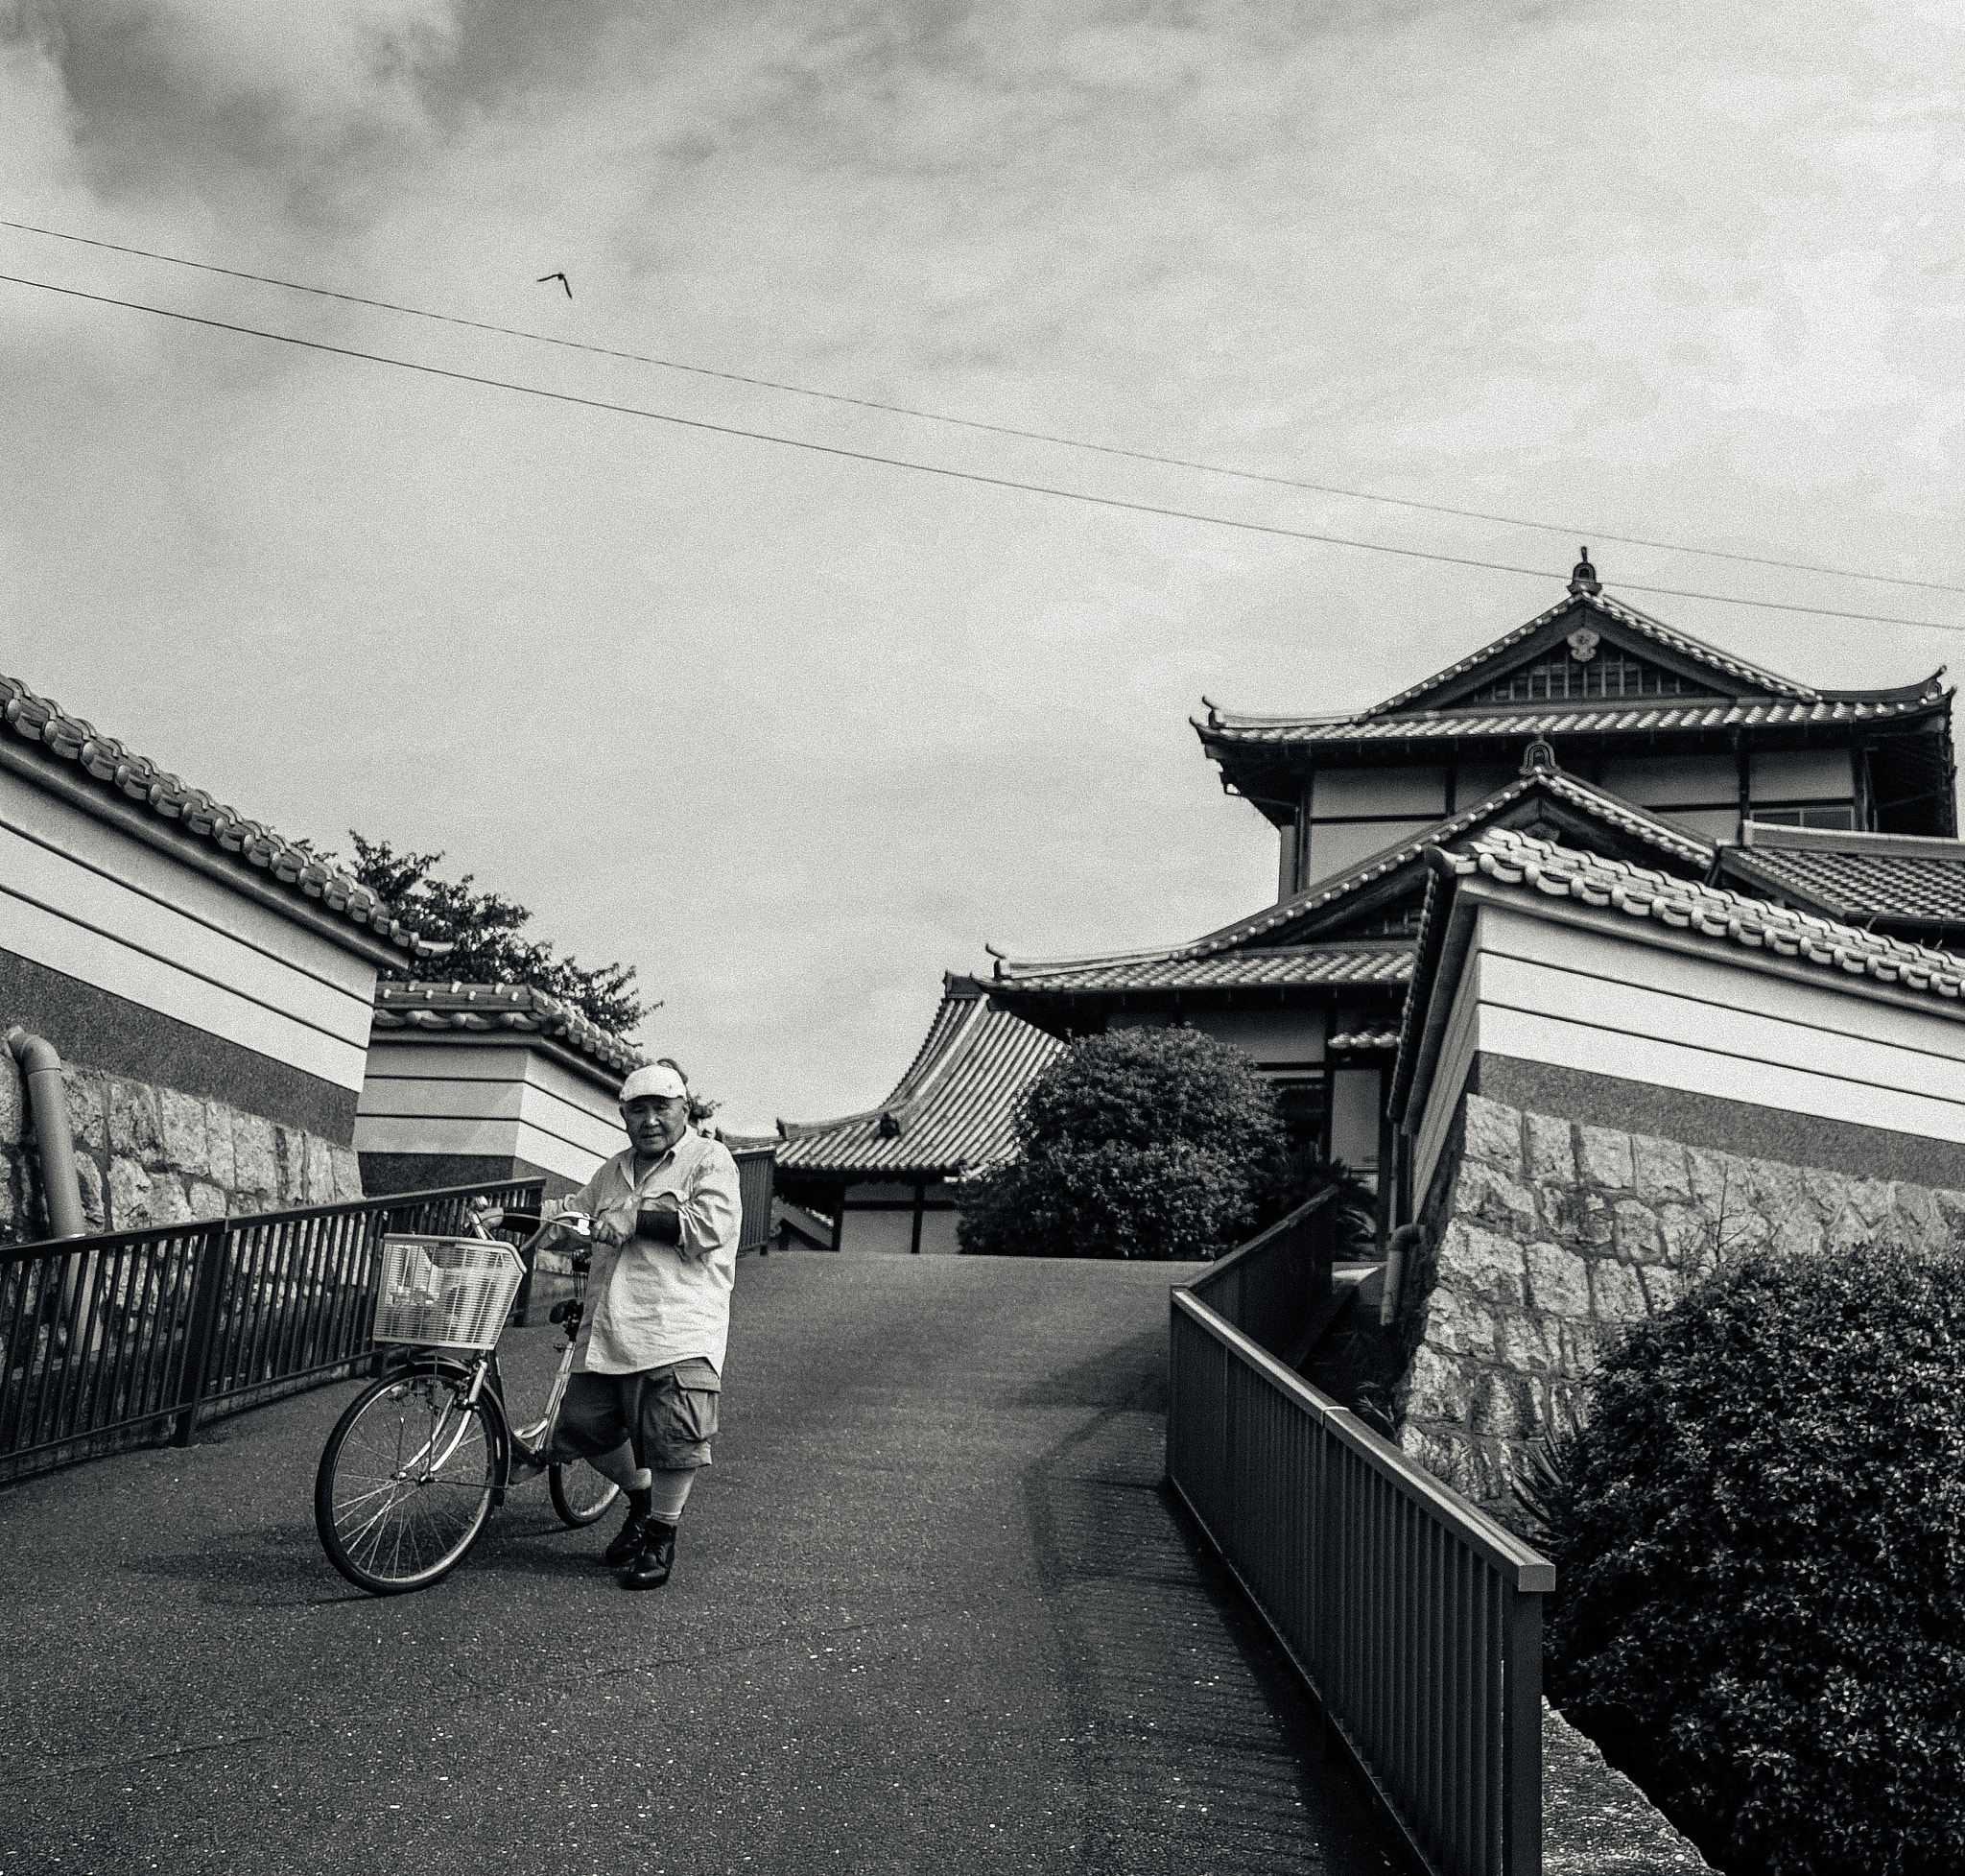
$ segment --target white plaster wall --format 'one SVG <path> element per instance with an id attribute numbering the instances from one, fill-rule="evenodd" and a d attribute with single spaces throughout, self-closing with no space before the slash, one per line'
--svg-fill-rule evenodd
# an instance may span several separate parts
<path id="1" fill-rule="evenodd" d="M 1380 851 L 1400 845 L 1432 827 L 1441 818 L 1437 814 L 1409 820 L 1321 823 L 1310 827 L 1308 864 L 1304 883 L 1307 887 L 1344 871 Z"/>
<path id="2" fill-rule="evenodd" d="M 1191 1013 L 1190 1026 L 1223 1043 L 1239 1048 L 1256 1062 L 1315 1065 L 1323 1061 L 1325 1051 L 1325 1012 L 1321 1009 L 1201 1010 Z"/>
<path id="3" fill-rule="evenodd" d="M 1758 1105 L 1953 1142 L 1965 1142 L 1965 1010 L 1934 996 L 1897 1004 L 1839 989 L 1828 971 L 1818 983 L 1754 967 L 1752 952 L 1712 939 L 1710 955 L 1657 945 L 1593 921 L 1585 927 L 1486 903 L 1479 908 L 1473 939 L 1416 1132 L 1415 1190 L 1426 1191 L 1472 1056 L 1480 1051 Z"/>
<path id="4" fill-rule="evenodd" d="M 1318 771 L 1313 778 L 1312 812 L 1314 817 L 1409 815 L 1437 819 L 1445 814 L 1446 768 L 1427 767 Z"/>
<path id="5" fill-rule="evenodd" d="M 40 790 L 10 771 L 0 770 L 0 948 L 343 1088 L 362 1086 L 375 977 L 373 965 L 195 868 Z"/>
<path id="6" fill-rule="evenodd" d="M 1604 760 L 1600 786 L 1640 805 L 1660 809 L 1695 803 L 1737 803 L 1739 791 L 1738 758 L 1729 753 L 1681 756 L 1621 757 Z"/>
<path id="7" fill-rule="evenodd" d="M 1740 818 L 1737 806 L 1716 809 L 1660 811 L 1661 817 L 1701 839 L 1711 842 L 1737 839 L 1740 825 Z"/>
<path id="8" fill-rule="evenodd" d="M 853 1201 L 878 1197 L 911 1201 L 913 1186 L 887 1186 L 868 1183 L 849 1188 L 841 1252 L 882 1255 L 911 1253 L 912 1210 L 856 1210 Z M 923 1211 L 921 1255 L 951 1255 L 959 1253 L 958 1227 L 959 1213 L 954 1209 Z M 931 1182 L 928 1197 L 946 1196 L 947 1186 Z"/>
<path id="9" fill-rule="evenodd" d="M 1787 800 L 1853 797 L 1854 787 L 1851 757 L 1849 751 L 1818 749 L 1756 753 L 1751 756 L 1751 795 L 1756 803 L 1776 804 Z"/>
<path id="10" fill-rule="evenodd" d="M 1375 1178 L 1379 1160 L 1382 1077 L 1377 1067 L 1366 1070 L 1337 1070 L 1332 1073 L 1330 1102 L 1332 1157 L 1343 1162 L 1354 1172 Z"/>
<path id="11" fill-rule="evenodd" d="M 376 1035 L 358 1109 L 354 1142 L 358 1152 L 471 1154 L 520 1158 L 568 1178 L 584 1181 L 602 1162 L 627 1146 L 613 1094 L 525 1045 L 422 1039 L 397 1042 L 385 1032 Z"/>

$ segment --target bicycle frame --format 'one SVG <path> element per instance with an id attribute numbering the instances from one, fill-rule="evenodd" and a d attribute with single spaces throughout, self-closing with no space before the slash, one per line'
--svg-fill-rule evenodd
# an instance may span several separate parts
<path id="1" fill-rule="evenodd" d="M 504 1411 L 506 1402 L 495 1344 L 465 1361 L 455 1355 L 444 1355 L 440 1344 L 406 1345 L 400 1359 L 405 1373 L 426 1363 L 433 1373 L 447 1370 L 465 1387 L 457 1401 L 461 1422 L 448 1446 L 433 1460 L 429 1471 L 438 1471 L 448 1461 L 470 1430 L 469 1415 L 488 1384 Z M 508 1411 L 505 1415 L 508 1432 L 533 1455 L 543 1456 L 550 1444 L 571 1375 L 584 1306 L 584 1297 L 577 1296 L 560 1305 L 555 1318 L 566 1337 L 541 1418 L 522 1426 L 513 1423 Z M 510 1484 L 511 1453 L 508 1449 L 503 1458 L 497 1498 L 500 1502 Z M 518 1247 L 521 1258 L 533 1253 L 551 1225 L 543 1225 Z M 471 1235 L 490 1241 L 491 1234 L 476 1217 L 468 1221 Z M 435 1437 L 403 1466 L 408 1470 L 438 1442 Z"/>

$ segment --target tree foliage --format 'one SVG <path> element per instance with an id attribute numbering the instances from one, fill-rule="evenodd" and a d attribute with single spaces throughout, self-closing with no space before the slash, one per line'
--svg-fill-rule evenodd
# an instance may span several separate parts
<path id="1" fill-rule="evenodd" d="M 403 958 L 402 972 L 414 980 L 529 985 L 572 1006 L 604 1030 L 625 1036 L 651 1010 L 635 992 L 635 967 L 617 963 L 588 969 L 572 957 L 557 957 L 551 942 L 520 936 L 533 915 L 528 909 L 497 892 L 474 891 L 475 875 L 467 873 L 453 882 L 436 875 L 443 854 L 398 851 L 387 841 L 371 841 L 350 830 L 357 857 L 349 870 L 393 908 L 412 926 L 432 940 L 451 942 L 455 948 L 441 959 Z"/>
<path id="2" fill-rule="evenodd" d="M 1965 1822 L 1965 1259 L 1955 1250 L 1880 1248 L 1797 1254 L 1760 1250 L 1726 1265 L 1669 1314 L 1626 1335 L 1595 1374 L 1587 1421 L 1563 1440 L 1536 1493 L 1559 1583 L 1547 1637 L 1551 1693 L 1722 1867 L 1740 1876 L 1934 1876 L 1958 1869 Z"/>
<path id="3" fill-rule="evenodd" d="M 963 1250 L 984 1254 L 1166 1259 L 1210 1258 L 1231 1247 L 1282 1206 L 1291 1187 L 1285 1129 L 1272 1091 L 1242 1053 L 1190 1029 L 1143 1027 L 1080 1040 L 1039 1074 L 1026 1093 L 1015 1126 L 1021 1157 L 973 1181 L 964 1197 L 959 1231 Z"/>

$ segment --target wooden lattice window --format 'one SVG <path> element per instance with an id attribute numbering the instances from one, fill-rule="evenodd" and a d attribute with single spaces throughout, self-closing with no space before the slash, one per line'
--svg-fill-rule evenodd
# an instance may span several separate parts
<path id="1" fill-rule="evenodd" d="M 1582 700 L 1610 700 L 1683 696 L 1712 696 L 1716 693 L 1677 674 L 1606 647 L 1587 661 L 1576 660 L 1568 651 L 1538 660 L 1479 689 L 1465 701 L 1475 704 Z"/>

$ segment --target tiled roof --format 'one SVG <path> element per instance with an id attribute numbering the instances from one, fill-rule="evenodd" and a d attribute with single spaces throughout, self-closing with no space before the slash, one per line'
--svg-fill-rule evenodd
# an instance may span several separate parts
<path id="1" fill-rule="evenodd" d="M 1523 891 L 1617 910 L 1626 915 L 1697 933 L 1712 939 L 1813 964 L 1839 975 L 1901 986 L 1956 1002 L 1965 986 L 1965 958 L 1773 904 L 1764 899 L 1692 882 L 1498 828 L 1479 839 L 1470 853 L 1436 852 L 1435 867 L 1457 876 L 1480 875 Z"/>
<path id="2" fill-rule="evenodd" d="M 480 1033 L 509 1032 L 551 1037 L 605 1068 L 625 1074 L 649 1059 L 613 1033 L 599 1027 L 566 1004 L 530 986 L 458 983 L 446 984 L 385 980 L 377 985 L 373 1029 Z"/>
<path id="3" fill-rule="evenodd" d="M 89 722 L 68 716 L 52 701 L 36 696 L 18 680 L 0 675 L 0 695 L 8 735 L 41 747 L 78 768 L 104 795 L 120 796 L 259 868 L 282 886 L 415 955 L 441 956 L 450 946 L 431 944 L 397 918 L 378 895 L 345 872 L 161 769 L 149 758 L 131 753 L 118 739 L 101 735 Z"/>
<path id="4" fill-rule="evenodd" d="M 1408 840 L 1365 859 L 1353 867 L 1164 956 L 1184 958 L 1198 957 L 1248 944 L 1267 932 L 1309 916 L 1416 861 L 1428 845 L 1450 843 L 1540 788 L 1612 827 L 1631 835 L 1691 866 L 1708 867 L 1714 859 L 1713 846 L 1621 797 L 1554 768 L 1539 766 L 1514 782 Z"/>
<path id="5" fill-rule="evenodd" d="M 1336 945 L 1255 947 L 1193 958 L 1180 950 L 1117 960 L 1090 960 L 1029 965 L 1000 960 L 990 989 L 996 995 L 1207 988 L 1273 987 L 1334 985 L 1403 984 L 1410 973 L 1411 948 L 1362 948 Z"/>
<path id="6" fill-rule="evenodd" d="M 1879 985 L 1957 1005 L 1965 988 L 1965 958 L 1775 905 L 1764 899 L 1685 880 L 1503 829 L 1493 829 L 1460 854 L 1435 847 L 1428 855 L 1438 876 L 1430 887 L 1418 943 L 1415 990 L 1406 1007 L 1393 1082 L 1393 1110 L 1403 1111 L 1416 1065 L 1432 982 L 1439 968 L 1456 880 L 1478 877 L 1538 898 L 1568 901 L 1709 938 L 1716 947 L 1737 947 L 1818 967 L 1829 984 L 1859 993 Z"/>
<path id="7" fill-rule="evenodd" d="M 1372 1029 L 1332 1034 L 1325 1045 L 1330 1052 L 1391 1052 L 1398 1046 L 1400 1032 L 1396 1029 Z"/>
<path id="8" fill-rule="evenodd" d="M 1390 742 L 1434 738 L 1522 737 L 1610 731 L 1622 732 L 1804 725 L 1897 720 L 1923 714 L 1942 704 L 1939 695 L 1872 701 L 1678 700 L 1652 703 L 1529 706 L 1476 714 L 1457 710 L 1437 710 L 1389 717 L 1266 719 L 1234 717 L 1218 712 L 1196 725 L 1206 741 L 1242 746 L 1343 742 Z"/>
<path id="9" fill-rule="evenodd" d="M 951 984 L 913 1061 L 886 1102 L 871 1109 L 827 1122 L 780 1124 L 779 1165 L 787 1170 L 848 1174 L 866 1179 L 952 1175 L 980 1170 L 1010 1157 L 1015 1150 L 1013 1123 L 1017 1104 L 1032 1079 L 1064 1049 L 1061 1042 L 1015 1015 L 992 1009 L 979 985 L 959 979 Z"/>
<path id="10" fill-rule="evenodd" d="M 1901 920 L 1965 925 L 1965 843 L 1931 841 L 1930 845 L 1955 848 L 1949 855 L 1911 855 L 1828 851 L 1760 845 L 1725 849 L 1721 864 L 1726 873 L 1746 886 L 1780 897 L 1791 897 L 1842 920 Z"/>
<path id="11" fill-rule="evenodd" d="M 1573 594 L 1484 647 L 1419 683 L 1361 712 L 1361 716 L 1373 717 L 1398 711 L 1403 705 L 1469 672 L 1536 633 L 1567 611 L 1590 609 L 1626 627 L 1640 635 L 1734 683 L 1763 695 L 1814 701 L 1824 694 L 1728 653 L 1602 593 Z"/>
<path id="12" fill-rule="evenodd" d="M 1208 717 L 1195 725 L 1209 740 L 1235 746 L 1402 740 L 1433 736 L 1474 737 L 1784 725 L 1886 720 L 1918 714 L 1940 702 L 1942 670 L 1915 684 L 1876 691 L 1821 691 L 1739 658 L 1601 592 L 1572 592 L 1556 605 L 1417 684 L 1359 712 L 1334 716 L 1265 716 L 1224 711 L 1210 703 Z M 1592 612 L 1710 674 L 1722 698 L 1680 698 L 1630 704 L 1613 701 L 1472 710 L 1465 705 L 1415 711 L 1407 706 L 1494 662 L 1570 613 Z"/>

